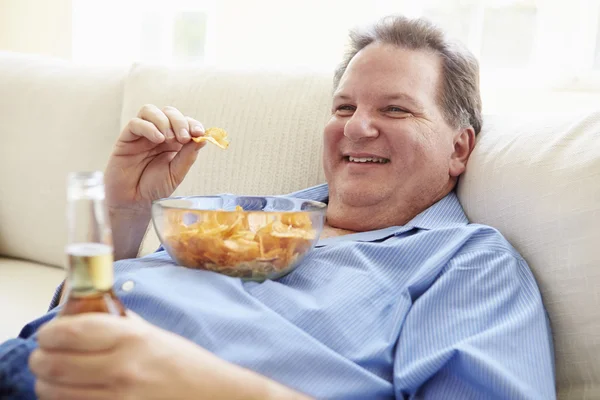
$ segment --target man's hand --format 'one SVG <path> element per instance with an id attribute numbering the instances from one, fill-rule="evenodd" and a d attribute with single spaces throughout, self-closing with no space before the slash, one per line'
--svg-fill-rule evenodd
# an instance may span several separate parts
<path id="1" fill-rule="evenodd" d="M 153 200 L 170 196 L 182 181 L 197 157 L 197 152 L 204 144 L 191 141 L 192 136 L 196 137 L 203 136 L 204 128 L 200 122 L 185 116 L 176 108 L 166 107 L 161 110 L 153 105 L 145 105 L 139 112 L 137 117 L 130 120 L 121 133 L 108 162 L 105 175 L 108 205 L 112 208 L 130 208 L 149 207 Z"/>
<path id="2" fill-rule="evenodd" d="M 195 161 L 199 150 L 206 143 L 196 143 L 190 138 L 204 136 L 204 128 L 200 122 L 184 115 L 174 107 L 159 108 L 153 105 L 145 105 L 139 112 L 136 118 L 131 119 L 121 133 L 110 156 L 105 173 L 105 180 L 107 197 L 106 201 L 111 214 L 111 222 L 113 230 L 116 259 L 135 257 L 150 218 L 150 209 L 152 201 L 171 195 L 180 184 Z"/>
<path id="3" fill-rule="evenodd" d="M 37 379 L 35 389 L 40 400 L 59 399 L 63 400 L 138 399 L 212 399 L 299 399 L 304 397 L 264 377 L 220 359 L 208 351 L 181 337 L 154 326 L 136 316 L 124 318 L 105 314 L 92 313 L 57 318 L 40 328 L 38 335 L 39 348 L 32 353 L 29 362 L 30 368 Z"/>

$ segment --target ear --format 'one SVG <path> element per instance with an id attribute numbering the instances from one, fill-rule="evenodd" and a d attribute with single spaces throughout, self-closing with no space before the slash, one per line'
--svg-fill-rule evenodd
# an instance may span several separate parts
<path id="1" fill-rule="evenodd" d="M 472 127 L 468 127 L 460 130 L 454 137 L 454 151 L 451 157 L 449 167 L 449 174 L 453 177 L 459 177 L 466 169 L 466 165 L 475 145 L 475 134 Z"/>

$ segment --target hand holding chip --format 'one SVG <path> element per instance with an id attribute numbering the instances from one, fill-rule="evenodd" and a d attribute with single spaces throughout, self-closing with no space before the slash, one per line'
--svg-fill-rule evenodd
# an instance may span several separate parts
<path id="1" fill-rule="evenodd" d="M 165 107 L 161 109 L 153 105 L 144 105 L 139 112 L 123 129 L 116 143 L 105 172 L 106 201 L 111 213 L 111 220 L 115 245 L 115 258 L 121 258 L 135 256 L 149 220 L 151 204 L 155 200 L 170 196 L 182 181 L 197 158 L 198 152 L 208 140 L 224 149 L 228 144 L 225 131 L 213 127 L 206 132 L 206 136 L 212 139 L 199 139 L 205 136 L 205 130 L 202 124 L 195 119 L 184 115 L 174 107 Z"/>
<path id="2" fill-rule="evenodd" d="M 148 208 L 153 200 L 170 196 L 183 179 L 197 158 L 197 152 L 204 144 L 191 141 L 191 137 L 200 137 L 204 135 L 204 128 L 200 122 L 184 115 L 178 110 L 172 107 L 159 108 L 153 105 L 144 105 L 135 118 L 131 119 L 121 132 L 110 158 L 105 175 L 108 207 L 123 209 L 130 208 Z"/>

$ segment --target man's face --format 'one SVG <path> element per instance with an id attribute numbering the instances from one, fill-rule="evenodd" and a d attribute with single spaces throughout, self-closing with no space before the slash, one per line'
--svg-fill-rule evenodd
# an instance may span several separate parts
<path id="1" fill-rule="evenodd" d="M 441 62 L 437 56 L 428 52 L 403 49 L 389 45 L 374 43 L 361 50 L 350 62 L 334 95 L 331 118 L 324 130 L 324 169 L 330 188 L 330 203 L 335 200 L 348 207 L 369 207 L 373 206 L 396 207 L 414 203 L 431 203 L 449 190 L 454 183 L 453 177 L 463 172 L 464 167 L 456 164 L 455 142 L 460 135 L 460 130 L 451 128 L 445 121 L 436 100 L 440 84 Z"/>

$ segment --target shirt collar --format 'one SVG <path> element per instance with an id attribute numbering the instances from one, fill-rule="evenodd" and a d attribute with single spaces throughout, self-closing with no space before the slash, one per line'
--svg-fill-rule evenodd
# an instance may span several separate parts
<path id="1" fill-rule="evenodd" d="M 413 218 L 413 219 L 406 224 L 412 226 L 422 229 L 430 230 L 435 229 L 449 228 L 455 226 L 467 225 L 469 222 L 466 216 L 455 192 L 451 191 L 449 194 Z"/>
<path id="2" fill-rule="evenodd" d="M 405 231 L 407 227 L 427 230 L 438 229 L 464 225 L 469 223 L 455 192 L 451 191 L 449 194 L 416 216 L 403 227 L 396 227 L 400 230 Z M 289 194 L 291 196 L 328 203 L 328 184 L 322 184 Z"/>

